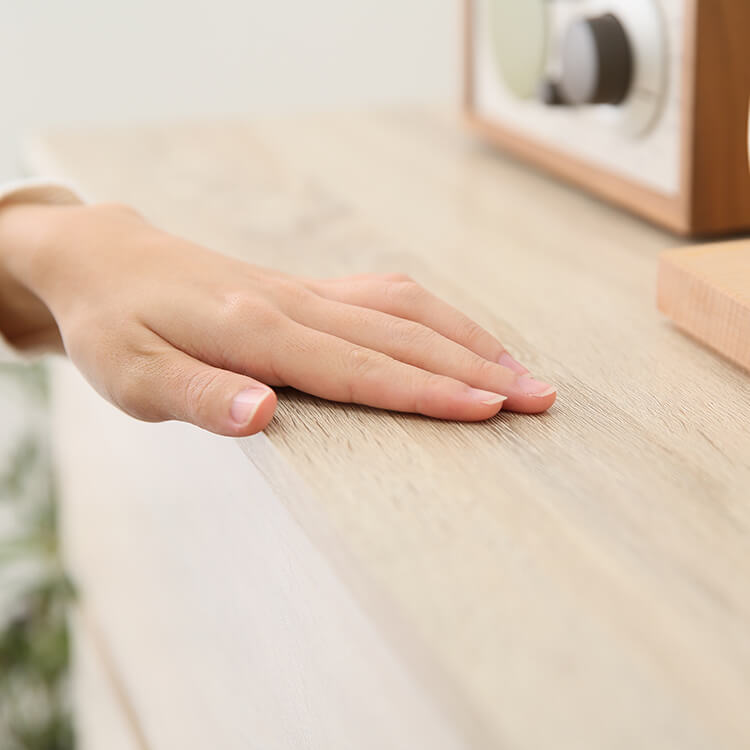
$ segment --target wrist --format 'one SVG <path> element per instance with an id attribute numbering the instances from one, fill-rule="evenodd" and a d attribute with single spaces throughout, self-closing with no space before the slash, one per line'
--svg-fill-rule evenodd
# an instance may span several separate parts
<path id="1" fill-rule="evenodd" d="M 72 209 L 42 204 L 26 203 L 11 203 L 0 207 L 0 260 L 8 279 L 31 292 L 33 285 L 34 269 L 40 261 L 40 257 L 46 254 L 50 245 L 49 238 L 52 225 L 59 211 L 67 211 Z"/>
<path id="2" fill-rule="evenodd" d="M 0 204 L 0 333 L 19 351 L 54 350 L 61 349 L 60 335 L 53 316 L 47 306 L 37 295 L 26 281 L 26 270 L 30 256 L 34 255 L 41 240 L 42 229 L 47 217 L 44 211 L 48 206 L 17 203 Z"/>
<path id="3" fill-rule="evenodd" d="M 62 270 L 72 262 L 77 243 L 77 236 L 87 224 L 90 208 L 82 204 L 64 205 L 9 200 L 0 205 L 0 332 L 18 349 L 61 348 L 60 336 L 53 312 L 57 291 L 56 279 L 63 275 Z"/>
<path id="4" fill-rule="evenodd" d="M 0 251 L 6 254 L 5 266 L 14 279 L 43 300 L 54 310 L 56 306 L 82 292 L 91 268 L 101 268 L 101 261 L 128 233 L 152 228 L 132 209 L 120 204 L 76 205 L 63 206 L 32 204 L 23 204 L 0 209 Z"/>

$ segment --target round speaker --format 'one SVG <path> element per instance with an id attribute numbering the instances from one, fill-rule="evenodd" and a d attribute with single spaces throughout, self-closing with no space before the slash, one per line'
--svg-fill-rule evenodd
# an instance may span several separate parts
<path id="1" fill-rule="evenodd" d="M 531 98 L 536 95 L 545 69 L 548 52 L 549 28 L 548 0 L 488 0 L 489 28 L 494 56 L 499 74 L 509 89 L 519 98 Z"/>

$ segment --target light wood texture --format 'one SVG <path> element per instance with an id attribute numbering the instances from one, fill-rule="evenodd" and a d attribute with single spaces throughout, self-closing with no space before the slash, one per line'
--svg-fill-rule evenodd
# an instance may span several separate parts
<path id="1" fill-rule="evenodd" d="M 685 17 L 682 91 L 669 94 L 680 97 L 683 109 L 681 187 L 678 196 L 664 195 L 541 143 L 500 123 L 488 122 L 476 112 L 473 93 L 472 19 L 476 0 L 465 0 L 464 108 L 468 122 L 479 135 L 524 159 L 678 234 L 685 235 L 717 235 L 750 229 L 750 174 L 748 170 L 747 115 L 750 96 L 750 49 L 746 43 L 746 30 L 750 24 L 750 5 L 744 0 L 685 0 Z"/>
<path id="2" fill-rule="evenodd" d="M 51 135 L 36 142 L 36 163 L 76 181 L 95 197 L 129 201 L 165 227 L 235 255 L 293 272 L 324 276 L 371 270 L 404 270 L 484 323 L 539 375 L 559 385 L 559 400 L 550 413 L 537 417 L 502 414 L 486 424 L 460 425 L 328 403 L 291 392 L 282 394 L 277 416 L 264 437 L 242 445 L 426 690 L 481 748 L 746 748 L 750 742 L 747 696 L 750 685 L 750 384 L 747 375 L 683 336 L 661 317 L 654 304 L 657 256 L 671 242 L 664 234 L 476 145 L 454 118 L 416 110 L 312 117 L 255 124 L 226 123 L 112 130 Z"/>
<path id="3" fill-rule="evenodd" d="M 750 240 L 740 240 L 732 242 L 718 243 L 667 252 L 661 255 L 658 290 L 658 307 L 685 331 L 745 368 L 750 369 Z"/>
<path id="4" fill-rule="evenodd" d="M 328 563 L 234 443 L 182 424 L 148 425 L 131 420 L 100 399 L 69 362 L 57 360 L 53 369 L 53 432 L 62 502 L 66 558 L 80 591 L 79 615 L 74 621 L 76 637 L 75 712 L 81 733 L 81 749 L 154 750 L 248 750 L 368 750 L 429 748 L 437 750 L 469 750 L 449 715 L 442 713 L 400 661 Z"/>
<path id="5" fill-rule="evenodd" d="M 102 657 L 102 651 L 77 609 L 69 619 L 73 638 L 72 697 L 75 710 L 76 750 L 99 750 L 104 747 L 110 750 L 149 750 L 148 745 L 143 742 L 138 725 L 134 724 L 114 686 L 111 672 Z"/>

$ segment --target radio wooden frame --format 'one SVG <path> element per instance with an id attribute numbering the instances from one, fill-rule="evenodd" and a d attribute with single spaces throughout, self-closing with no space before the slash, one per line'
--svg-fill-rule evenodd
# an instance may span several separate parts
<path id="1" fill-rule="evenodd" d="M 682 84 L 682 145 L 680 163 L 680 186 L 677 195 L 671 196 L 641 185 L 539 141 L 514 128 L 489 121 L 476 110 L 474 92 L 474 15 L 478 0 L 464 0 L 464 51 L 463 108 L 466 119 L 475 132 L 513 154 L 678 234 L 710 236 L 750 230 L 750 172 L 748 168 L 748 104 L 750 100 L 750 2 L 746 0 L 685 0 L 685 36 Z"/>

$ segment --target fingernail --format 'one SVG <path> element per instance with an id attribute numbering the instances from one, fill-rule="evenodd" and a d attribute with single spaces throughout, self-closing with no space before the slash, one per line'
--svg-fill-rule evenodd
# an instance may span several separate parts
<path id="1" fill-rule="evenodd" d="M 545 397 L 551 395 L 556 392 L 556 388 L 547 383 L 536 380 L 528 375 L 522 375 L 516 380 L 523 393 L 536 397 Z"/>
<path id="2" fill-rule="evenodd" d="M 499 364 L 521 375 L 528 373 L 528 369 L 522 365 L 507 352 L 503 352 L 498 359 Z"/>
<path id="3" fill-rule="evenodd" d="M 473 398 L 481 403 L 481 404 L 489 406 L 494 406 L 502 403 L 507 400 L 507 397 L 502 395 L 487 391 L 471 388 L 470 392 Z"/>
<path id="4" fill-rule="evenodd" d="M 234 422 L 242 426 L 246 425 L 250 422 L 257 411 L 260 405 L 268 395 L 269 390 L 260 388 L 248 388 L 238 393 L 235 397 L 232 403 L 230 413 Z"/>

